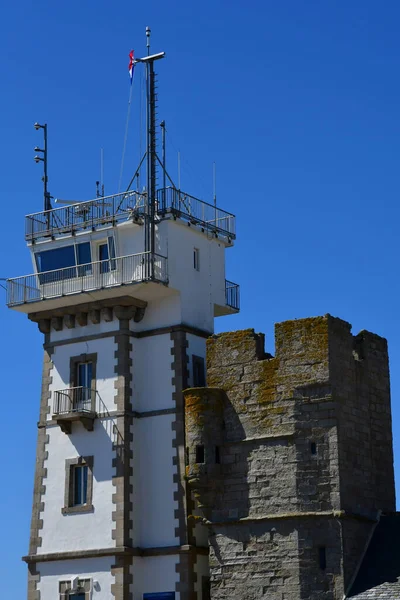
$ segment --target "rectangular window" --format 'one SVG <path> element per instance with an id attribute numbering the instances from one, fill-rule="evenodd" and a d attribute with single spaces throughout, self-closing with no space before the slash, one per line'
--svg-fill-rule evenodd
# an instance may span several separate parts
<path id="1" fill-rule="evenodd" d="M 198 248 L 194 248 L 193 253 L 193 265 L 195 270 L 199 271 L 200 269 L 199 254 L 199 250 Z"/>
<path id="2" fill-rule="evenodd" d="M 76 465 L 72 467 L 73 475 L 73 506 L 79 506 L 87 504 L 87 498 L 88 476 L 88 465 Z"/>
<path id="3" fill-rule="evenodd" d="M 143 599 L 146 600 L 175 600 L 175 592 L 168 592 L 160 593 L 162 592 L 158 593 L 147 593 L 143 594 Z"/>
<path id="4" fill-rule="evenodd" d="M 220 464 L 220 450 L 219 446 L 216 446 L 215 449 L 215 462 L 216 464 Z"/>
<path id="5" fill-rule="evenodd" d="M 85 593 L 83 592 L 75 592 L 77 593 L 71 592 L 73 593 L 69 593 L 68 598 L 75 600 L 85 600 Z"/>
<path id="6" fill-rule="evenodd" d="M 316 442 L 311 442 L 310 445 L 310 450 L 312 455 L 316 455 L 317 451 L 317 449 Z"/>
<path id="7" fill-rule="evenodd" d="M 82 410 L 86 408 L 90 410 L 92 406 L 86 406 L 87 403 L 91 401 L 92 395 L 92 384 L 93 362 L 83 362 L 77 363 L 76 384 L 74 403 L 74 409 L 78 411 L 80 406 Z"/>
<path id="8" fill-rule="evenodd" d="M 326 548 L 324 547 L 320 547 L 319 550 L 319 565 L 321 570 L 325 570 L 327 566 L 326 559 Z"/>
<path id="9" fill-rule="evenodd" d="M 38 273 L 41 273 L 39 280 L 41 284 L 50 283 L 66 279 L 72 278 L 76 276 L 75 261 L 75 250 L 73 245 L 35 253 L 35 259 Z"/>
<path id="10" fill-rule="evenodd" d="M 193 387 L 205 387 L 206 383 L 205 378 L 205 365 L 204 358 L 192 354 L 193 381 Z"/>
<path id="11" fill-rule="evenodd" d="M 196 463 L 201 464 L 203 464 L 205 461 L 205 454 L 204 445 L 197 445 L 196 448 Z"/>
<path id="12" fill-rule="evenodd" d="M 91 273 L 91 251 L 89 242 L 73 245 L 35 253 L 35 258 L 37 269 L 40 274 L 39 278 L 41 284 L 55 282 L 73 278 Z"/>
<path id="13" fill-rule="evenodd" d="M 64 506 L 61 514 L 85 513 L 93 511 L 92 501 L 93 489 L 93 456 L 71 458 L 65 461 L 65 479 Z"/>
<path id="14" fill-rule="evenodd" d="M 90 242 L 78 244 L 76 246 L 76 260 L 78 267 L 78 275 L 81 276 L 92 274 L 92 268 L 91 261 L 92 263 L 91 255 L 91 251 Z"/>
<path id="15" fill-rule="evenodd" d="M 116 259 L 115 241 L 113 236 L 109 236 L 111 237 L 108 237 L 108 245 L 110 261 L 110 266 L 111 270 L 115 270 L 116 268 L 116 262 L 115 257 Z"/>
<path id="16" fill-rule="evenodd" d="M 109 272 L 110 268 L 109 261 L 109 254 L 108 243 L 103 243 L 98 246 L 98 251 L 99 261 L 101 261 L 100 267 L 100 271 L 101 273 L 105 273 Z"/>

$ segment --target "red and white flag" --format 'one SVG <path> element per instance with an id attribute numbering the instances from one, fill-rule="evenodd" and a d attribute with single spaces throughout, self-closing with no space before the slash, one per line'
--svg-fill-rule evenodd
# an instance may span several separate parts
<path id="1" fill-rule="evenodd" d="M 129 66 L 128 66 L 131 84 L 132 84 L 134 71 L 134 65 L 135 67 L 134 60 L 134 52 L 132 49 L 129 54 Z"/>

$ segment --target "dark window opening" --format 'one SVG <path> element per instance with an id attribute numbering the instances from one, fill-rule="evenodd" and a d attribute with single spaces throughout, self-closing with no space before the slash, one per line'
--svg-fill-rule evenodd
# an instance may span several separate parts
<path id="1" fill-rule="evenodd" d="M 189 466 L 189 458 L 190 456 L 189 451 L 189 447 L 186 447 L 185 460 L 186 467 L 188 464 Z"/>
<path id="2" fill-rule="evenodd" d="M 216 464 L 220 464 L 220 450 L 219 446 L 216 446 L 215 449 L 215 462 Z"/>
<path id="3" fill-rule="evenodd" d="M 205 387 L 206 384 L 205 379 L 205 365 L 204 358 L 194 355 L 192 355 L 193 379 L 193 387 Z"/>
<path id="4" fill-rule="evenodd" d="M 73 506 L 78 506 L 87 504 L 87 495 L 88 473 L 88 469 L 87 465 L 76 465 L 72 467 L 73 473 Z"/>
<path id="5" fill-rule="evenodd" d="M 310 446 L 310 450 L 312 455 L 316 455 L 317 451 L 317 447 L 316 442 L 311 442 Z"/>
<path id="6" fill-rule="evenodd" d="M 325 570 L 327 565 L 326 562 L 326 548 L 324 547 L 320 547 L 319 550 L 319 565 L 321 570 Z"/>
<path id="7" fill-rule="evenodd" d="M 196 448 L 196 463 L 201 464 L 205 462 L 205 454 L 204 445 L 197 445 Z"/>

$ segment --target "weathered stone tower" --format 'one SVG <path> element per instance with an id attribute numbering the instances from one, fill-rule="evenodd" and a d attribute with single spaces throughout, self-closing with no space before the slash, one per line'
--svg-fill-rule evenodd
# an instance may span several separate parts
<path id="1" fill-rule="evenodd" d="M 208 526 L 210 554 L 211 598 L 216 600 L 264 598 L 270 600 L 341 600 L 353 579 L 381 512 L 393 511 L 395 506 L 388 358 L 386 340 L 365 331 L 353 337 L 348 323 L 328 316 L 284 322 L 276 326 L 276 356 L 265 354 L 263 335 L 247 330 L 213 336 L 207 343 L 207 388 L 185 390 L 187 475 L 195 505 L 192 515 L 193 525 Z"/>

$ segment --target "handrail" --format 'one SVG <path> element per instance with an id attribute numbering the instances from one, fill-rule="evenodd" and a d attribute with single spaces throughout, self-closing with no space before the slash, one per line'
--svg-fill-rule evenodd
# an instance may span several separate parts
<path id="1" fill-rule="evenodd" d="M 129 191 L 118 194 L 101 197 L 87 201 L 79 202 L 45 211 L 33 213 L 26 216 L 26 229 L 25 236 L 27 241 L 34 242 L 39 239 L 65 233 L 74 233 L 82 230 L 102 228 L 135 218 L 139 219 L 146 218 L 146 193 L 140 193 L 136 191 Z M 168 213 L 200 226 L 205 230 L 217 235 L 225 236 L 230 240 L 235 239 L 235 215 L 172 187 L 157 189 L 155 213 L 162 218 Z"/>
<path id="2" fill-rule="evenodd" d="M 225 280 L 225 301 L 226 305 L 236 310 L 240 310 L 240 285 L 227 280 Z"/>
<path id="3" fill-rule="evenodd" d="M 7 303 L 9 307 L 51 298 L 56 298 L 66 295 L 92 291 L 129 284 L 151 281 L 168 284 L 167 258 L 155 253 L 146 252 L 68 267 L 60 269 L 23 276 L 7 280 Z"/>
<path id="4" fill-rule="evenodd" d="M 80 386 L 55 391 L 55 396 L 53 406 L 53 414 L 56 415 L 80 412 L 91 413 L 95 412 L 95 405 L 96 391 L 93 389 Z"/>

